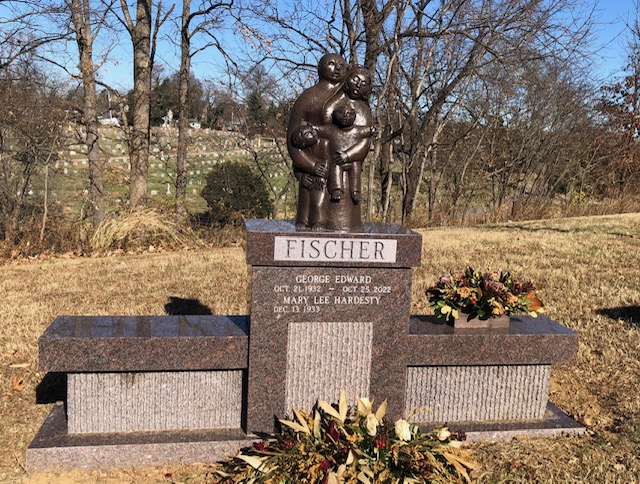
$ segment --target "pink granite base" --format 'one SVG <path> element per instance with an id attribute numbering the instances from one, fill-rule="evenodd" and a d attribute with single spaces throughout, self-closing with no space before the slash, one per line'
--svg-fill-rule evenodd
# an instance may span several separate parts
<path id="1" fill-rule="evenodd" d="M 73 435 L 68 433 L 63 404 L 59 402 L 49 414 L 38 433 L 27 449 L 25 463 L 29 472 L 37 472 L 47 470 L 76 468 L 91 469 L 124 468 L 170 464 L 214 463 L 237 453 L 241 448 L 249 446 L 256 441 L 255 437 L 249 437 L 239 428 L 231 428 L 201 431 L 135 432 Z"/>
<path id="2" fill-rule="evenodd" d="M 246 435 L 238 428 L 222 429 L 211 431 L 137 432 L 105 434 L 69 435 L 67 431 L 63 404 L 59 403 L 53 409 L 27 450 L 25 462 L 29 472 L 60 470 L 75 468 L 92 469 L 125 468 L 171 464 L 213 463 L 225 459 L 257 441 L 255 437 Z M 544 418 L 540 420 L 523 420 L 484 422 L 456 422 L 448 426 L 451 431 L 465 433 L 465 442 L 508 440 L 519 437 L 549 437 L 568 434 L 581 435 L 587 430 L 552 404 L 548 403 Z M 418 424 L 424 432 L 447 423 Z"/>
<path id="3" fill-rule="evenodd" d="M 585 433 L 586 429 L 554 405 L 548 401 L 543 418 L 538 420 L 485 421 L 481 422 L 473 421 L 450 423 L 442 422 L 435 424 L 431 423 L 427 424 L 417 423 L 421 430 L 426 431 L 442 426 L 447 426 L 451 431 L 464 433 L 466 443 L 485 441 L 502 441 L 520 437 L 537 438 L 550 437 L 569 434 L 580 435 Z"/>
<path id="4" fill-rule="evenodd" d="M 349 375 L 358 388 L 351 390 L 369 389 L 368 397 L 380 402 L 387 400 L 389 418 L 398 418 L 403 415 L 406 375 L 406 353 L 407 323 L 411 299 L 411 268 L 361 268 L 355 269 L 315 267 L 253 267 L 247 408 L 247 432 L 273 433 L 275 420 L 291 413 L 292 408 L 287 408 L 286 396 L 292 404 L 312 404 L 308 397 L 316 385 L 327 388 L 333 388 Z M 306 357 L 310 362 L 331 354 L 333 370 L 318 376 L 319 381 L 310 381 L 308 372 L 296 370 L 295 360 Z M 331 338 L 320 340 L 316 332 L 303 330 L 317 324 L 329 327 L 334 334 L 342 334 L 350 342 L 348 348 Z M 289 355 L 288 341 L 290 337 L 305 347 Z M 292 373 L 296 374 L 297 382 L 290 378 Z M 361 354 L 362 349 L 368 351 L 367 357 Z M 357 281 L 347 283 L 346 278 Z M 334 325 L 347 325 L 340 329 Z M 358 341 L 357 333 L 364 341 Z M 295 325 L 302 325 L 298 331 Z"/>

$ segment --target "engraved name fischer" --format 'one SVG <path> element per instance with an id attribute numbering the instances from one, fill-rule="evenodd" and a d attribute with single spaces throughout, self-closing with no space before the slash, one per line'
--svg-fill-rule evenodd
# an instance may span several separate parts
<path id="1" fill-rule="evenodd" d="M 296 237 L 276 236 L 274 243 L 274 261 L 334 261 L 396 263 L 397 241 L 390 239 L 377 239 L 302 237 Z"/>

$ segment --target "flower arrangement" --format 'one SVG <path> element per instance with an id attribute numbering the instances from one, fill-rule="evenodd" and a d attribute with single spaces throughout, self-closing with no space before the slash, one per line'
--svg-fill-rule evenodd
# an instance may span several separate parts
<path id="1" fill-rule="evenodd" d="M 534 317 L 543 312 L 542 302 L 535 296 L 536 287 L 529 281 L 520 282 L 509 272 L 500 270 L 482 273 L 468 266 L 462 274 L 456 274 L 452 272 L 440 276 L 436 284 L 425 291 L 431 305 L 435 311 L 435 316 L 448 320 L 458 318 L 460 312 L 467 314 L 469 319 L 477 317 L 481 319 L 487 319 L 494 316 L 509 315 L 519 313 L 529 314 Z"/>
<path id="2" fill-rule="evenodd" d="M 294 410 L 295 419 L 279 421 L 283 424 L 282 432 L 274 437 L 257 443 L 214 471 L 217 481 L 227 483 L 252 482 L 337 484 L 342 482 L 355 483 L 375 483 L 398 482 L 414 483 L 470 481 L 467 469 L 473 469 L 474 465 L 469 459 L 467 450 L 461 448 L 461 441 L 452 440 L 452 434 L 445 428 L 422 434 L 417 427 L 400 418 L 393 426 L 388 426 L 383 418 L 386 410 L 386 400 L 374 411 L 368 398 L 359 398 L 356 410 L 349 409 L 344 391 L 337 406 L 319 400 L 312 414 Z"/>

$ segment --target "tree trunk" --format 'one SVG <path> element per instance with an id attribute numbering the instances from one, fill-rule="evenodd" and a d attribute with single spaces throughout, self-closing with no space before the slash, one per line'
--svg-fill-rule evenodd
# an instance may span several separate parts
<path id="1" fill-rule="evenodd" d="M 48 202 L 49 180 L 49 165 L 48 162 L 45 166 L 44 183 L 43 209 L 42 220 L 39 241 L 41 243 L 43 242 L 48 218 Z"/>
<path id="2" fill-rule="evenodd" d="M 177 223 L 179 227 L 183 226 L 186 222 L 187 217 L 186 200 L 186 188 L 187 184 L 186 173 L 188 150 L 188 99 L 190 68 L 190 41 L 189 28 L 190 0 L 183 0 L 181 39 L 181 62 L 179 76 L 178 141 L 176 169 L 176 182 L 175 205 Z"/>
<path id="3" fill-rule="evenodd" d="M 375 145 L 372 159 L 369 164 L 367 174 L 367 206 L 365 218 L 365 222 L 372 222 L 375 203 L 374 200 L 375 166 L 376 161 L 379 157 L 380 149 L 380 144 L 376 143 Z"/>
<path id="4" fill-rule="evenodd" d="M 419 194 L 426 157 L 426 153 L 412 153 L 410 157 L 410 163 L 405 168 L 406 190 L 403 198 L 402 217 L 402 223 L 410 226 L 414 217 L 418 194 Z"/>
<path id="5" fill-rule="evenodd" d="M 129 200 L 131 209 L 144 208 L 147 196 L 149 152 L 150 119 L 151 77 L 152 72 L 151 57 L 151 0 L 137 0 L 136 23 L 131 32 L 134 56 L 134 91 L 133 98 L 134 108 L 130 144 L 130 158 L 131 166 Z"/>
<path id="6" fill-rule="evenodd" d="M 80 62 L 79 62 L 83 85 L 83 123 L 85 127 L 85 143 L 87 147 L 87 154 L 89 166 L 89 178 L 90 188 L 89 192 L 92 214 L 93 227 L 97 228 L 104 218 L 105 210 L 103 187 L 103 169 L 99 146 L 99 130 L 97 118 L 97 103 L 95 73 L 93 59 L 93 38 L 90 6 L 88 0 L 71 0 L 71 12 L 79 54 Z"/>
<path id="7" fill-rule="evenodd" d="M 383 220 L 388 222 L 392 183 L 393 183 L 392 169 L 393 153 L 393 141 L 391 140 L 381 144 L 379 162 L 379 169 L 381 189 L 381 200 L 380 202 Z"/>

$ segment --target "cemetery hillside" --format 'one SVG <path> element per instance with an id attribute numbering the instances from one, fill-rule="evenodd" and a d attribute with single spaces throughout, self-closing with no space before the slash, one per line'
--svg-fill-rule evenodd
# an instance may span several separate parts
<path id="1" fill-rule="evenodd" d="M 369 9 L 359 4 L 332 19 L 330 13 L 342 10 L 327 2 L 304 2 L 296 10 L 284 5 L 266 13 L 256 1 L 236 10 L 223 3 L 201 11 L 184 1 L 185 11 L 148 0 L 139 0 L 160 9 L 136 26 L 126 8 L 109 9 L 85 0 L 69 0 L 70 8 L 60 10 L 46 2 L 4 2 L 0 34 L 0 254 L 15 257 L 57 252 L 89 253 L 95 250 L 123 248 L 137 238 L 141 245 L 175 244 L 174 229 L 194 244 L 192 228 L 207 240 L 206 227 L 238 222 L 242 216 L 292 219 L 297 202 L 297 182 L 286 147 L 287 124 L 297 96 L 317 80 L 317 60 L 326 52 L 340 52 L 350 66 L 363 65 L 372 73 L 368 102 L 374 131 L 369 154 L 362 166 L 362 212 L 364 221 L 396 222 L 413 227 L 439 226 L 637 211 L 640 164 L 638 137 L 638 30 L 628 21 L 617 75 L 604 78 L 598 72 L 598 46 L 591 42 L 600 27 L 590 0 L 545 2 L 483 0 L 462 2 L 465 8 L 453 8 L 455 1 L 401 9 L 394 2 L 367 21 L 357 23 L 349 17 L 379 10 L 373 1 Z M 121 52 L 132 52 L 118 59 L 107 47 L 116 40 Z M 119 227 L 114 239 L 104 239 L 105 225 Z M 241 207 L 238 194 L 254 193 L 257 197 Z M 147 219 L 126 220 L 135 211 L 145 211 Z M 172 29 L 185 17 L 183 37 Z M 171 52 L 180 62 L 169 62 Z"/>
<path id="2" fill-rule="evenodd" d="M 385 0 L 197 1 L 5 0 L 0 3 L 0 475 L 0 482 L 271 483 L 591 482 L 640 484 L 640 3 L 629 0 Z"/>
<path id="3" fill-rule="evenodd" d="M 640 233 L 640 215 L 632 214 L 485 225 L 471 228 L 439 228 L 419 230 L 423 237 L 422 265 L 415 270 L 411 313 L 430 314 L 425 291 L 443 271 L 461 270 L 467 265 L 492 268 L 507 267 L 517 275 L 525 274 L 534 281 L 549 316 L 581 334 L 576 363 L 552 367 L 549 399 L 588 430 L 583 436 L 509 440 L 505 442 L 472 444 L 470 448 L 480 466 L 471 474 L 482 482 L 633 482 L 640 473 L 637 451 L 640 440 L 640 410 L 636 392 L 640 381 L 640 269 L 636 252 Z M 13 482 L 213 482 L 211 462 L 190 466 L 177 465 L 131 470 L 88 471 L 73 470 L 58 474 L 26 473 L 24 466 L 25 449 L 49 411 L 61 387 L 38 370 L 37 340 L 54 317 L 61 314 L 128 315 L 163 314 L 171 298 L 194 299 L 215 314 L 247 314 L 248 269 L 242 247 L 224 248 L 86 258 L 69 257 L 4 263 L 0 268 L 0 283 L 4 300 L 1 313 L 0 368 L 3 384 L 0 409 L 4 437 L 0 445 L 0 481 Z"/>

